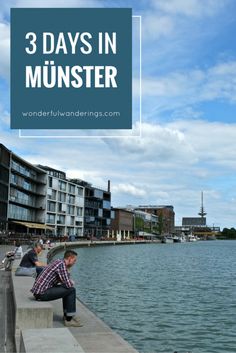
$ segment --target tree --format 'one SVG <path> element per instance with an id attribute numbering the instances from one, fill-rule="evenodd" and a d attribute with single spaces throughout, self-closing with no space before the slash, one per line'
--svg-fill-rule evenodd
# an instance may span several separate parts
<path id="1" fill-rule="evenodd" d="M 236 239 L 236 229 L 234 228 L 224 228 L 222 232 L 221 233 L 224 238 L 231 239 Z"/>
<path id="2" fill-rule="evenodd" d="M 144 220 L 140 217 L 136 216 L 135 219 L 135 231 L 140 231 L 144 229 Z"/>

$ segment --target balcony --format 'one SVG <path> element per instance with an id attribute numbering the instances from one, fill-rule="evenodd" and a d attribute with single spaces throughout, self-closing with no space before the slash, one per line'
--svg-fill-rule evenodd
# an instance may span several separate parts
<path id="1" fill-rule="evenodd" d="M 18 174 L 32 181 L 33 181 L 38 184 L 46 185 L 46 176 L 45 174 L 45 178 L 41 178 L 43 177 L 36 174 L 38 173 L 28 170 L 27 171 L 24 167 L 20 166 L 13 162 L 11 165 L 11 169 Z"/>

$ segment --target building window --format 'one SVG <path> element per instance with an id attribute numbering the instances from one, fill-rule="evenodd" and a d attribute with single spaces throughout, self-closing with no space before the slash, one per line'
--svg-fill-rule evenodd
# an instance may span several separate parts
<path id="1" fill-rule="evenodd" d="M 62 213 L 66 213 L 66 204 L 58 203 L 58 212 Z"/>
<path id="2" fill-rule="evenodd" d="M 83 216 L 83 208 L 81 207 L 76 207 L 76 215 L 79 216 Z"/>
<path id="3" fill-rule="evenodd" d="M 52 212 L 56 212 L 56 203 L 52 202 L 49 201 L 48 204 L 48 211 Z"/>
<path id="4" fill-rule="evenodd" d="M 83 188 L 77 187 L 77 192 L 78 196 L 83 196 Z"/>
<path id="5" fill-rule="evenodd" d="M 9 207 L 9 218 L 25 221 L 37 222 L 43 220 L 37 220 L 35 217 L 35 212 L 26 208 L 21 207 L 16 205 L 10 204 Z"/>
<path id="6" fill-rule="evenodd" d="M 94 189 L 94 197 L 98 198 L 103 199 L 103 191 L 98 189 Z"/>
<path id="7" fill-rule="evenodd" d="M 48 178 L 49 186 L 50 187 L 52 187 L 52 184 L 53 178 L 49 176 Z"/>
<path id="8" fill-rule="evenodd" d="M 55 215 L 49 214 L 47 214 L 47 223 L 54 224 L 55 224 Z"/>
<path id="9" fill-rule="evenodd" d="M 58 195 L 58 200 L 62 202 L 66 202 L 66 194 L 61 192 L 59 192 Z"/>
<path id="10" fill-rule="evenodd" d="M 74 206 L 68 205 L 67 206 L 67 213 L 70 214 L 74 215 L 74 208 L 75 210 Z"/>
<path id="11" fill-rule="evenodd" d="M 82 227 L 83 224 L 82 221 L 76 221 L 75 225 L 76 223 L 76 226 L 78 226 Z"/>
<path id="12" fill-rule="evenodd" d="M 66 191 L 66 182 L 59 180 L 59 189 L 63 191 Z"/>
<path id="13" fill-rule="evenodd" d="M 71 195 L 68 195 L 68 203 L 70 204 L 74 204 L 75 202 L 75 196 Z"/>
<path id="14" fill-rule="evenodd" d="M 65 216 L 61 215 L 59 215 L 57 219 L 57 224 L 65 224 Z"/>
<path id="15" fill-rule="evenodd" d="M 69 193 L 71 193 L 75 194 L 75 185 L 69 184 Z"/>
<path id="16" fill-rule="evenodd" d="M 112 208 L 111 207 L 110 201 L 107 201 L 103 200 L 103 208 L 108 209 Z"/>

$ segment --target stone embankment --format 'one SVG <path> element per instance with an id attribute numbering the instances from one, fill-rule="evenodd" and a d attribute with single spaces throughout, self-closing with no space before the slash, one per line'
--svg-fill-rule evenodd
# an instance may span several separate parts
<path id="1" fill-rule="evenodd" d="M 13 265 L 12 274 L 12 286 L 14 302 L 15 325 L 14 332 L 17 352 L 26 353 L 38 352 L 49 353 L 139 353 L 133 347 L 109 327 L 85 306 L 84 304 L 77 300 L 77 310 L 83 326 L 78 328 L 65 328 L 63 324 L 62 315 L 62 305 L 61 300 L 46 302 L 35 301 L 30 291 L 33 284 L 34 279 L 30 277 L 15 277 L 15 270 L 20 261 L 15 261 Z M 69 247 L 104 245 L 116 245 L 109 242 L 97 242 L 79 242 L 77 243 L 63 243 L 57 244 L 48 251 L 43 251 L 41 260 L 52 257 L 57 252 Z"/>

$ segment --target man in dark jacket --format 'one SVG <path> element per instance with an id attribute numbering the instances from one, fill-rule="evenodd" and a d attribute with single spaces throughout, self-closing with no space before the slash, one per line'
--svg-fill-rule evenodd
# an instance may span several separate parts
<path id="1" fill-rule="evenodd" d="M 38 256 L 42 250 L 42 246 L 38 241 L 36 244 L 35 242 L 33 249 L 29 250 L 23 257 L 18 268 L 17 269 L 15 275 L 18 276 L 33 276 L 36 271 L 37 275 L 43 270 L 46 265 L 46 264 L 41 262 L 38 260 Z"/>

